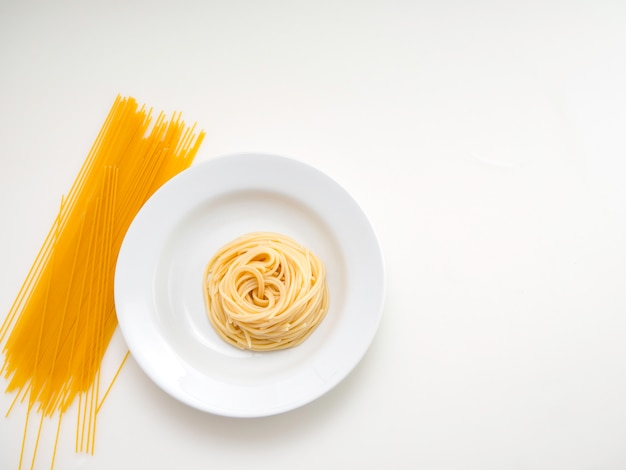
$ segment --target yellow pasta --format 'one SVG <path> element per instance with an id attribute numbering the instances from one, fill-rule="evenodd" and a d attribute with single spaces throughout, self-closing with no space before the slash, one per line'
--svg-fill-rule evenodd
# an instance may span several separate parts
<path id="1" fill-rule="evenodd" d="M 195 132 L 194 127 L 187 127 L 178 113 L 168 120 L 163 112 L 153 121 L 152 113 L 137 104 L 136 99 L 117 96 L 109 113 L 67 196 L 63 198 L 58 215 L 8 315 L 0 328 L 0 340 L 5 358 L 1 374 L 8 380 L 7 391 L 17 394 L 9 412 L 17 402 L 25 402 L 27 406 L 23 443 L 18 468 L 24 464 L 30 414 L 41 414 L 31 462 L 34 467 L 44 417 L 58 417 L 51 466 L 54 462 L 63 415 L 73 403 L 78 405 L 75 451 L 94 454 L 97 415 L 128 354 L 123 359 L 110 384 L 101 384 L 101 363 L 117 324 L 114 305 L 113 280 L 117 255 L 127 229 L 143 204 L 167 180 L 190 166 L 204 137 L 204 132 Z"/>
<path id="2" fill-rule="evenodd" d="M 329 296 L 326 282 L 324 265 L 312 252 L 285 235 L 265 232 L 255 232 L 240 237 L 221 248 L 208 263 L 205 270 L 203 281 L 205 303 L 210 321 L 217 332 L 225 341 L 239 348 L 257 351 L 268 351 L 289 348 L 301 344 L 317 327 L 326 315 L 329 305 Z"/>

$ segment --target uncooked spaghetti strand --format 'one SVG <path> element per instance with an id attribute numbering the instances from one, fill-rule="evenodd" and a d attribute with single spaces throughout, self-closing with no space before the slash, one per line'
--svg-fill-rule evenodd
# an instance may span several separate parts
<path id="1" fill-rule="evenodd" d="M 104 299 L 109 291 L 110 277 L 105 269 L 111 265 L 111 255 L 112 229 L 114 222 L 114 213 L 117 177 L 117 168 L 109 166 L 105 170 L 105 180 L 103 193 L 104 207 L 103 213 L 104 249 L 100 270 L 103 274 L 102 279 L 102 286 L 100 299 L 100 308 L 104 308 Z M 90 405 L 90 419 L 92 423 L 91 430 L 91 444 L 90 449 L 92 456 L 95 451 L 96 422 L 97 408 L 99 397 L 99 393 L 101 372 L 101 368 L 96 366 L 96 378 L 92 386 L 92 401 Z M 105 337 L 105 320 L 106 316 L 103 312 L 99 317 L 100 322 L 98 326 L 99 335 L 96 336 L 97 340 L 96 348 L 97 352 L 97 364 L 99 364 L 106 348 Z"/>
<path id="2" fill-rule="evenodd" d="M 18 465 L 18 470 L 21 470 L 23 461 L 26 444 L 29 424 L 29 419 L 31 412 L 31 406 L 28 406 L 26 413 L 26 417 L 25 422 L 23 433 L 20 453 Z"/>
<path id="3" fill-rule="evenodd" d="M 67 314 L 67 310 L 70 297 L 72 291 L 71 287 L 74 282 L 74 276 L 80 252 L 79 248 L 81 244 L 85 220 L 83 219 L 80 228 L 77 246 L 72 262 L 72 267 L 70 271 L 70 279 L 68 280 L 69 288 L 67 289 L 67 293 L 61 316 L 61 322 L 58 329 L 58 333 L 53 351 L 59 351 L 61 339 L 63 331 L 63 327 L 65 323 Z M 52 353 L 52 363 L 49 374 L 50 376 L 54 376 L 55 372 L 55 369 L 59 355 Z M 46 409 L 42 415 L 45 413 L 52 413 L 53 409 Z M 44 350 L 44 354 L 49 352 Z"/>
<path id="4" fill-rule="evenodd" d="M 99 413 L 101 408 L 109 393 L 117 379 L 120 373 L 130 354 L 128 350 L 123 359 L 117 369 L 103 396 L 100 402 L 97 407 L 96 412 Z"/>
<path id="5" fill-rule="evenodd" d="M 39 424 L 36 436 L 35 444 L 32 456 L 30 469 L 33 470 L 34 468 L 39 445 L 44 418 L 44 414 L 42 413 L 41 415 Z"/>
<path id="6" fill-rule="evenodd" d="M 52 455 L 51 459 L 51 463 L 50 470 L 53 470 L 54 468 L 56 458 L 59 439 L 60 434 L 63 415 L 63 413 L 59 412 L 58 417 L 58 422 L 56 431 Z"/>
<path id="7" fill-rule="evenodd" d="M 84 272 L 80 286 L 79 294 L 79 298 L 83 299 L 88 288 L 90 278 L 88 276 L 89 272 L 88 268 L 89 268 L 88 260 L 90 260 L 92 255 L 92 249 L 94 244 L 93 240 L 95 236 L 95 230 L 89 230 L 89 239 L 86 245 L 86 253 L 84 253 L 86 262 L 86 268 Z M 69 349 L 69 356 L 68 363 L 71 368 L 74 363 L 74 358 L 79 330 L 79 329 L 82 330 L 82 323 L 79 325 L 79 320 L 80 312 L 84 309 L 84 305 L 80 305 L 76 314 L 76 320 L 70 332 L 72 337 Z M 77 393 L 80 395 L 74 386 L 73 388 L 66 397 L 65 403 L 61 404 L 60 412 L 63 413 L 70 405 Z M 72 382 L 76 383 L 76 378 L 72 376 L 67 383 L 69 386 Z M 81 330 L 81 335 L 84 333 Z M 68 343 L 65 341 L 64 345 Z"/>
<path id="8" fill-rule="evenodd" d="M 96 163 L 96 158 L 100 155 L 98 151 L 110 131 L 110 127 L 118 112 L 120 107 L 124 101 L 119 94 L 118 94 L 89 152 L 71 188 L 67 195 L 68 202 L 67 206 L 61 213 L 70 212 L 74 209 L 74 203 L 85 186 L 85 181 L 94 170 Z"/>
<path id="9" fill-rule="evenodd" d="M 97 231 L 96 246 L 101 248 L 94 250 L 94 267 L 96 275 L 93 284 L 94 291 L 92 296 L 93 302 L 90 309 L 95 315 L 91 315 L 88 322 L 89 338 L 97 340 L 99 336 L 98 329 L 103 307 L 102 303 L 103 299 L 102 287 L 104 274 L 103 269 L 104 260 L 103 259 L 104 251 L 101 247 L 105 246 L 107 240 L 104 240 L 106 203 L 103 190 L 98 199 L 97 216 Z M 85 413 L 83 420 L 83 426 L 86 426 L 86 434 L 84 443 L 81 447 L 82 451 L 88 452 L 91 446 L 90 444 L 92 435 L 93 423 L 93 417 L 92 413 L 94 389 L 93 385 L 97 372 L 97 359 L 98 355 L 97 344 L 88 345 L 84 343 L 84 346 L 88 351 L 84 370 L 85 374 L 83 379 L 83 383 L 86 388 Z M 106 170 L 104 177 L 106 180 Z"/>

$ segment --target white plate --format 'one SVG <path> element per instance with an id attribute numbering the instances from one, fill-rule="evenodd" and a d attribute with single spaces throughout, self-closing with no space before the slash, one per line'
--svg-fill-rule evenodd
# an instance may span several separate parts
<path id="1" fill-rule="evenodd" d="M 263 154 L 246 154 L 223 157 L 197 164 L 174 178 L 153 195 L 136 217 L 126 235 L 118 258 L 115 279 L 115 301 L 120 328 L 134 358 L 150 378 L 172 396 L 195 408 L 220 415 L 239 417 L 267 416 L 294 409 L 318 398 L 342 380 L 362 358 L 375 334 L 382 312 L 384 292 L 384 267 L 379 243 L 370 223 L 357 204 L 340 185 L 316 169 L 291 159 Z M 258 353 L 238 350 L 221 340 L 214 331 L 206 315 L 202 290 L 202 276 L 206 264 L 218 248 L 239 235 L 254 231 L 274 231 L 290 236 L 316 253 L 326 265 L 331 306 L 324 321 L 303 344 L 288 350 Z"/>

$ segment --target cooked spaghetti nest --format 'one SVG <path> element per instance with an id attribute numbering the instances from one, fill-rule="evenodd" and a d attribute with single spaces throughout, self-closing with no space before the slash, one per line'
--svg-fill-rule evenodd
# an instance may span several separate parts
<path id="1" fill-rule="evenodd" d="M 257 351 L 268 351 L 289 348 L 300 344 L 310 335 L 325 317 L 329 304 L 329 296 L 326 282 L 324 265 L 310 250 L 284 235 L 267 232 L 255 232 L 241 236 L 220 248 L 206 266 L 203 281 L 204 297 L 209 319 L 217 333 L 227 342 L 241 349 Z"/>

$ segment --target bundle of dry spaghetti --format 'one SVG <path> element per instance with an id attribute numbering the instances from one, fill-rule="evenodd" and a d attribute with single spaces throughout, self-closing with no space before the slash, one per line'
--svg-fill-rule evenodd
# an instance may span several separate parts
<path id="1" fill-rule="evenodd" d="M 31 469 L 34 464 L 44 417 L 58 417 L 54 449 L 51 461 L 53 467 L 63 415 L 73 403 L 78 403 L 78 417 L 76 425 L 76 452 L 94 453 L 96 417 L 117 374 L 108 385 L 100 383 L 102 359 L 117 325 L 113 292 L 113 280 L 117 255 L 127 229 L 144 202 L 167 180 L 190 166 L 204 136 L 204 131 L 197 132 L 182 121 L 180 113 L 174 113 L 170 120 L 161 112 L 154 121 L 151 110 L 139 107 L 135 99 L 118 96 L 109 113 L 68 194 L 62 200 L 58 215 L 18 294 L 8 315 L 0 328 L 0 340 L 5 358 L 2 374 L 8 381 L 7 391 L 16 394 L 8 414 L 17 402 L 27 403 L 27 409 L 22 448 L 18 467 L 22 468 L 29 416 L 39 413 L 40 419 L 32 454 Z"/>
<path id="2" fill-rule="evenodd" d="M 204 277 L 204 296 L 209 318 L 217 333 L 227 342 L 239 348 L 257 351 L 268 351 L 289 348 L 299 345 L 309 336 L 325 317 L 329 304 L 324 265 L 310 250 L 284 235 L 266 232 L 255 232 L 241 236 L 221 248 L 207 264 Z"/>

